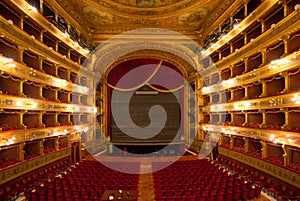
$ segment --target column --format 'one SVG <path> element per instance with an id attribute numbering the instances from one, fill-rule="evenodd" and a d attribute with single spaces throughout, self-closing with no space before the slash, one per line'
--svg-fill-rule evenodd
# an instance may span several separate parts
<path id="1" fill-rule="evenodd" d="M 245 143 L 244 144 L 244 149 L 245 153 L 248 153 L 249 151 L 249 139 L 245 137 L 243 138 Z"/>
<path id="2" fill-rule="evenodd" d="M 234 145 L 234 136 L 232 135 L 229 136 L 230 140 L 230 149 L 233 149 Z"/>
<path id="3" fill-rule="evenodd" d="M 288 157 L 289 155 L 288 154 L 288 150 L 285 144 L 281 144 L 283 145 L 281 146 L 283 150 L 283 152 L 284 152 L 282 156 L 284 160 L 284 167 L 286 167 L 290 165 L 290 162 Z"/>
<path id="4" fill-rule="evenodd" d="M 18 149 L 19 149 L 18 152 L 18 156 L 17 160 L 20 162 L 24 161 L 24 155 L 25 153 L 24 148 L 26 144 L 27 143 L 24 142 L 20 143 Z"/>
<path id="5" fill-rule="evenodd" d="M 261 140 L 260 143 L 262 146 L 262 150 L 261 148 L 262 154 L 262 158 L 267 158 L 268 156 L 267 143 L 266 142 Z"/>

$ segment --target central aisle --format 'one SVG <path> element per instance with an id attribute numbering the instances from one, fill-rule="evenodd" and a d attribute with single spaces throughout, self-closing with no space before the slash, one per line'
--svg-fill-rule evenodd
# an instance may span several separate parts
<path id="1" fill-rule="evenodd" d="M 139 194 L 138 201 L 153 201 L 154 199 L 154 189 L 152 175 L 151 170 L 152 172 L 152 166 L 151 162 L 141 162 L 140 171 L 141 171 L 139 183 Z"/>

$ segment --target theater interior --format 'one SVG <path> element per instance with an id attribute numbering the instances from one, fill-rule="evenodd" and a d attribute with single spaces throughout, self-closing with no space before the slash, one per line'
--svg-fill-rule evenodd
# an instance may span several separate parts
<path id="1" fill-rule="evenodd" d="M 102 201 L 106 200 L 157 201 L 238 201 L 242 200 L 265 201 L 300 201 L 300 0 L 74 0 L 0 0 L 0 201 Z"/>

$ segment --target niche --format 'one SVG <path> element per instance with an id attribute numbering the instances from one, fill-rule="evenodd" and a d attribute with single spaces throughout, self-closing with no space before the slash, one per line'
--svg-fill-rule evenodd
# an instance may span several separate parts
<path id="1" fill-rule="evenodd" d="M 41 97 L 40 92 L 40 84 L 38 83 L 33 82 L 29 81 L 25 81 L 23 84 L 23 91 L 27 98 L 28 97 L 38 99 Z"/>
<path id="2" fill-rule="evenodd" d="M 23 53 L 23 61 L 25 64 L 26 65 L 36 70 L 39 70 L 39 57 L 37 55 L 30 51 L 24 50 Z"/>
<path id="3" fill-rule="evenodd" d="M 14 61 L 18 61 L 18 49 L 17 45 L 14 44 L 0 37 L 0 54 L 1 54 L 6 57 L 9 58 L 13 59 Z"/>
<path id="4" fill-rule="evenodd" d="M 235 64 L 233 67 L 232 74 L 233 72 L 233 77 L 237 76 L 242 75 L 245 70 L 245 64 L 242 60 L 242 62 Z"/>
<path id="5" fill-rule="evenodd" d="M 259 97 L 262 93 L 262 84 L 260 82 L 256 82 L 252 84 L 247 86 L 248 90 L 248 98 L 250 99 L 254 99 Z"/>
<path id="6" fill-rule="evenodd" d="M 39 120 L 40 112 L 38 111 L 29 111 L 24 114 L 23 115 L 23 123 L 26 127 L 28 129 L 38 128 L 39 126 Z"/>
<path id="7" fill-rule="evenodd" d="M 55 64 L 46 60 L 43 60 L 42 65 L 43 72 L 44 71 L 49 75 L 56 76 L 54 77 L 58 76 L 56 74 L 56 66 L 54 65 Z"/>
<path id="8" fill-rule="evenodd" d="M 266 80 L 266 96 L 270 96 L 279 95 L 285 88 L 285 78 L 280 76 L 281 75 L 278 75 L 271 78 L 267 79 Z"/>
<path id="9" fill-rule="evenodd" d="M 249 72 L 255 69 L 257 69 L 261 67 L 262 63 L 262 55 L 261 53 L 257 53 L 259 54 L 254 55 L 250 57 L 249 57 L 248 61 L 247 72 Z"/>
<path id="10" fill-rule="evenodd" d="M 279 59 L 284 53 L 284 44 L 282 40 L 281 42 L 280 42 L 276 44 L 271 47 L 268 48 L 266 52 L 267 52 L 266 55 L 266 62 L 269 63 L 274 60 Z"/>

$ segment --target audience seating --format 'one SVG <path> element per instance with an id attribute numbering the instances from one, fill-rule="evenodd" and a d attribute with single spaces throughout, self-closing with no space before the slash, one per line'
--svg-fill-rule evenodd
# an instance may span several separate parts
<path id="1" fill-rule="evenodd" d="M 244 179 L 237 174 L 232 174 L 219 166 L 219 164 L 205 159 L 200 160 L 182 161 L 178 161 L 167 167 L 166 168 L 153 173 L 153 177 L 155 194 L 155 200 L 167 201 L 172 200 L 176 201 L 180 200 L 199 201 L 228 201 L 252 199 L 260 195 L 261 186 L 256 186 L 251 182 Z M 164 163 L 155 162 L 151 164 L 153 168 L 163 167 Z"/>
<path id="2" fill-rule="evenodd" d="M 122 173 L 105 166 L 97 161 L 87 161 L 83 160 L 80 163 L 70 167 L 66 172 L 56 177 L 50 177 L 50 179 L 43 181 L 42 184 L 38 184 L 34 186 L 34 190 L 28 191 L 25 193 L 26 199 L 34 201 L 78 201 L 85 201 L 100 200 L 102 195 L 105 190 L 117 190 L 121 189 L 126 190 L 138 190 L 139 175 L 133 174 Z M 134 168 L 139 171 L 140 163 L 130 163 L 130 165 L 126 163 L 115 163 L 115 165 L 120 166 L 124 165 L 129 167 Z"/>
<path id="3" fill-rule="evenodd" d="M 240 175 L 247 181 L 253 182 L 253 186 L 257 187 L 255 188 L 249 188 L 248 186 L 248 199 L 252 199 L 260 194 L 260 190 L 262 190 L 268 194 L 279 200 L 300 200 L 300 193 L 290 189 L 287 189 L 287 187 L 283 185 L 273 184 L 272 179 L 269 177 L 264 176 L 266 175 L 260 175 L 258 172 L 254 171 L 250 171 L 246 168 L 241 168 L 241 164 L 240 166 L 236 165 L 234 165 L 235 163 L 227 159 L 222 158 L 218 158 L 215 162 L 221 166 L 226 168 L 226 170 L 231 171 Z M 241 199 L 243 199 L 247 196 L 245 195 L 241 195 Z M 242 194 L 246 190 L 242 188 Z M 236 195 L 236 200 L 238 197 L 238 195 Z"/>

